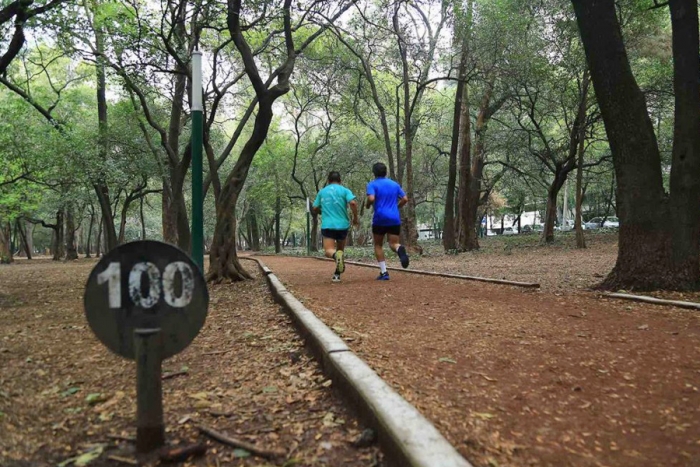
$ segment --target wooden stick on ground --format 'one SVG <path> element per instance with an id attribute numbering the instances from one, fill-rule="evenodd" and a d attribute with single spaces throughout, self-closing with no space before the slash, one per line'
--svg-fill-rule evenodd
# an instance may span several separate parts
<path id="1" fill-rule="evenodd" d="M 649 303 L 661 305 L 672 306 L 689 309 L 700 309 L 700 303 L 691 302 L 674 300 L 668 300 L 645 296 L 617 293 L 603 293 L 603 296 L 609 298 L 616 298 Z"/>
<path id="2" fill-rule="evenodd" d="M 198 428 L 200 432 L 224 444 L 245 450 L 257 456 L 269 459 L 285 456 L 287 451 L 281 450 L 270 450 L 259 448 L 252 444 L 244 441 L 235 439 L 205 426 L 200 425 Z"/>
<path id="3" fill-rule="evenodd" d="M 183 447 L 166 449 L 159 454 L 160 461 L 167 463 L 172 463 L 185 461 L 191 457 L 196 457 L 204 455 L 207 449 L 206 445 L 202 443 L 195 444 Z"/>
<path id="4" fill-rule="evenodd" d="M 184 371 L 179 371 L 171 373 L 165 374 L 162 376 L 162 380 L 165 380 L 173 378 L 179 376 L 188 374 L 188 371 L 186 370 L 182 370 Z"/>
<path id="5" fill-rule="evenodd" d="M 126 436 L 115 434 L 107 434 L 107 438 L 110 439 L 119 441 L 134 442 L 136 441 L 136 438 L 132 436 Z"/>
<path id="6" fill-rule="evenodd" d="M 116 461 L 117 462 L 123 463 L 131 465 L 138 465 L 138 461 L 131 459 L 115 455 L 110 455 L 106 457 L 108 458 L 107 459 Z"/>

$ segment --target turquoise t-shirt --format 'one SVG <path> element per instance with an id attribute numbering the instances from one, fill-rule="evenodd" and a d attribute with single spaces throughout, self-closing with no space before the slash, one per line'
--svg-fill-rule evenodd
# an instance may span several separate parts
<path id="1" fill-rule="evenodd" d="M 347 188 L 337 183 L 332 183 L 320 190 L 313 204 L 314 207 L 321 207 L 322 222 L 321 229 L 347 230 L 350 226 L 350 221 L 347 209 L 347 203 L 356 198 L 354 194 Z"/>

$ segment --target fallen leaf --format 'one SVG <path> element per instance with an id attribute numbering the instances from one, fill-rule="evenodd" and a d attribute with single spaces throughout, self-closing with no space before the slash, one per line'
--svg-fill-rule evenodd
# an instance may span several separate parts
<path id="1" fill-rule="evenodd" d="M 251 456 L 250 452 L 246 450 L 238 448 L 237 448 L 233 450 L 233 456 L 236 458 L 246 458 Z"/>
<path id="2" fill-rule="evenodd" d="M 442 357 L 437 360 L 440 362 L 455 364 L 457 363 L 455 360 L 447 357 Z"/>
<path id="3" fill-rule="evenodd" d="M 75 394 L 81 390 L 80 388 L 76 387 L 72 387 L 61 393 L 62 398 L 63 397 L 67 397 L 67 396 Z"/>

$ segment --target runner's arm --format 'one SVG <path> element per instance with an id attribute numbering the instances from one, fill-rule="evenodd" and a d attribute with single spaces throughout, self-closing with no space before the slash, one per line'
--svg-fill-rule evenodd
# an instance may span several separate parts
<path id="1" fill-rule="evenodd" d="M 357 202 L 353 199 L 348 203 L 351 209 L 353 215 L 353 219 L 352 221 L 353 225 L 359 225 L 358 208 Z"/>
<path id="2" fill-rule="evenodd" d="M 373 204 L 375 200 L 375 196 L 373 195 L 368 195 L 367 197 L 366 204 L 366 208 L 369 209 Z"/>
<path id="3" fill-rule="evenodd" d="M 401 208 L 407 203 L 408 203 L 408 198 L 405 194 L 403 197 L 399 199 L 398 203 L 398 207 Z"/>

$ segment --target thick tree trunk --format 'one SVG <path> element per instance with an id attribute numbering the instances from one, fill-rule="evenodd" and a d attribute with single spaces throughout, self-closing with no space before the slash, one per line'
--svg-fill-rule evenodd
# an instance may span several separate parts
<path id="1" fill-rule="evenodd" d="M 672 152 L 672 166 L 670 178 L 671 197 L 670 202 L 670 217 L 673 225 L 672 234 L 672 255 L 671 260 L 674 276 L 688 288 L 697 288 L 700 284 L 700 267 L 698 261 L 700 254 L 700 213 L 697 208 L 700 204 L 700 170 L 700 69 L 698 58 L 700 54 L 699 39 L 698 6 L 697 0 L 670 0 L 673 35 L 675 109 L 674 141 Z"/>
<path id="2" fill-rule="evenodd" d="M 698 210 L 700 187 L 696 176 L 700 170 L 700 101 L 698 55 L 698 16 L 696 0 L 670 0 L 673 32 L 674 80 L 676 107 L 670 201 L 663 188 L 661 162 L 656 138 L 643 95 L 632 74 L 613 0 L 584 1 L 572 0 L 575 10 L 593 82 L 611 149 L 617 183 L 617 212 L 620 219 L 619 247 L 616 266 L 601 286 L 610 289 L 696 289 L 700 283 L 700 270 L 698 266 L 699 226 Z"/>
<path id="3" fill-rule="evenodd" d="M 217 214 L 217 220 L 210 255 L 210 267 L 207 279 L 218 282 L 224 279 L 228 279 L 236 281 L 253 278 L 241 265 L 237 257 L 235 241 L 236 237 L 236 224 L 235 207 L 238 196 L 228 183 L 222 190 L 219 208 Z"/>
<path id="4" fill-rule="evenodd" d="M 66 241 L 65 246 L 66 256 L 66 260 L 73 260 L 78 259 L 78 255 L 76 247 L 76 231 L 75 224 L 73 207 L 72 203 L 68 203 L 66 207 L 66 233 L 65 237 Z"/>

